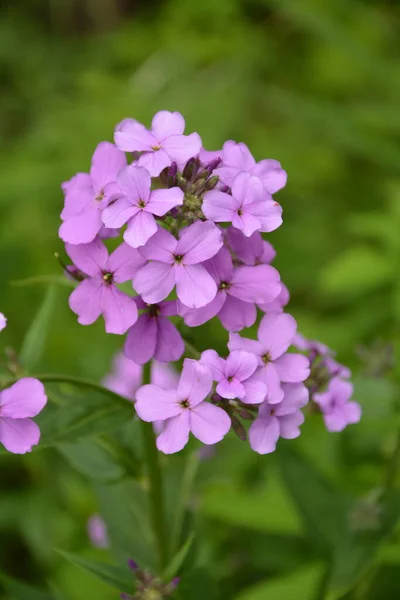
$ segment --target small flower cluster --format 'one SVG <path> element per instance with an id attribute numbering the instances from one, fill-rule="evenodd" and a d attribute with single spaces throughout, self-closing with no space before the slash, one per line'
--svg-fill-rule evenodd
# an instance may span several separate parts
<path id="1" fill-rule="evenodd" d="M 286 185 L 286 174 L 279 162 L 271 159 L 256 161 L 245 144 L 227 140 L 220 151 L 206 151 L 197 132 L 186 136 L 183 116 L 176 112 L 160 111 L 153 118 L 151 129 L 132 119 L 126 119 L 115 128 L 114 143 L 102 142 L 96 148 L 89 173 L 79 173 L 63 185 L 65 200 L 59 234 L 73 263 L 66 272 L 79 283 L 69 298 L 70 309 L 77 314 L 79 323 L 89 325 L 103 315 L 106 333 L 125 335 L 124 356 L 116 359 L 116 373 L 107 378 L 106 385 L 135 401 L 136 414 L 143 420 L 158 423 L 157 447 L 165 453 L 177 452 L 185 446 L 191 433 L 205 444 L 214 444 L 222 439 L 231 428 L 244 440 L 248 437 L 243 421 L 251 421 L 248 435 L 251 447 L 259 453 L 273 452 L 279 438 L 295 438 L 304 419 L 301 409 L 308 403 L 310 384 L 308 378 L 315 375 L 313 357 L 290 351 L 297 338 L 295 318 L 283 311 L 289 300 L 289 293 L 272 263 L 275 256 L 274 248 L 261 235 L 276 230 L 282 223 L 282 207 L 272 196 Z M 179 379 L 161 366 L 181 359 L 185 352 L 185 341 L 176 324 L 176 317 L 181 318 L 187 327 L 197 327 L 217 317 L 229 335 L 229 354 L 225 360 L 211 349 L 202 353 L 198 360 L 185 359 Z M 257 340 L 249 339 L 237 333 L 255 324 L 259 313 L 265 313 L 259 324 Z M 153 360 L 152 383 L 141 386 L 141 365 Z M 123 237 L 114 251 L 109 255 L 104 239 Z M 314 401 L 324 407 L 326 391 L 312 389 Z M 135 295 L 127 292 L 126 282 L 131 282 Z"/>
<path id="2" fill-rule="evenodd" d="M 128 565 L 135 575 L 136 591 L 133 596 L 125 593 L 120 593 L 120 598 L 123 600 L 163 600 L 169 598 L 179 584 L 180 579 L 177 577 L 168 583 L 165 583 L 160 579 L 148 571 L 140 568 L 134 560 L 130 559 Z"/>
<path id="3" fill-rule="evenodd" d="M 353 394 L 353 386 L 350 381 L 351 373 L 349 369 L 335 360 L 334 354 L 327 346 L 316 341 L 309 340 L 298 334 L 295 340 L 294 345 L 308 356 L 311 367 L 311 372 L 307 383 L 310 393 L 310 398 L 316 410 L 322 413 L 325 424 L 328 431 L 335 432 L 341 431 L 350 424 L 357 423 L 361 417 L 361 406 L 356 402 L 350 400 Z"/>

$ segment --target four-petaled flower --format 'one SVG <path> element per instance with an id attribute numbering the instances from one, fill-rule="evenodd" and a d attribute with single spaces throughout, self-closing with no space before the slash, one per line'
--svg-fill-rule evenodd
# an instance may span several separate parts
<path id="1" fill-rule="evenodd" d="M 254 404 L 259 404 L 265 399 L 267 392 L 266 385 L 253 376 L 258 366 L 258 361 L 256 355 L 243 351 L 234 351 L 230 353 L 226 360 L 220 357 L 215 350 L 205 350 L 201 356 L 201 362 L 208 366 L 215 382 L 217 382 L 216 391 L 222 398 L 231 399 L 239 398 L 243 403 Z"/>
<path id="2" fill-rule="evenodd" d="M 10 452 L 16 454 L 24 454 L 31 451 L 33 446 L 39 443 L 40 435 L 40 431 L 39 427 L 31 418 L 39 414 L 46 404 L 47 400 L 44 388 L 41 382 L 36 379 L 30 377 L 26 377 L 19 380 L 10 387 L 0 391 L 0 443 Z"/>
<path id="3" fill-rule="evenodd" d="M 138 364 L 142 364 L 146 363 L 153 358 L 163 363 L 179 360 L 184 352 L 184 343 L 182 338 L 175 326 L 168 317 L 177 315 L 177 301 L 164 301 L 157 304 L 148 305 L 139 298 L 135 298 L 138 309 L 145 310 L 139 317 L 136 323 L 129 329 L 125 344 L 124 351 L 126 357 Z"/>
<path id="4" fill-rule="evenodd" d="M 142 152 L 137 164 L 146 168 L 152 176 L 158 176 L 163 169 L 175 162 L 180 166 L 187 162 L 189 158 L 194 157 L 199 153 L 202 144 L 200 136 L 196 133 L 188 135 L 183 135 L 185 128 L 185 122 L 183 117 L 179 112 L 159 111 L 153 118 L 150 132 L 145 126 L 133 119 L 125 119 L 117 126 L 114 136 L 115 143 L 120 150 L 132 152 Z"/>
<path id="5" fill-rule="evenodd" d="M 135 407 L 138 415 L 144 421 L 153 422 L 159 420 L 165 421 L 164 429 L 157 438 L 157 448 L 167 454 L 178 452 L 187 444 L 190 432 L 204 444 L 214 444 L 222 440 L 229 430 L 231 425 L 230 418 L 224 410 L 205 401 L 212 388 L 212 377 L 208 367 L 197 361 L 185 359 L 181 376 L 176 390 L 165 390 L 155 385 L 150 384 L 142 387 L 136 392 L 136 403 Z"/>
<path id="6" fill-rule="evenodd" d="M 291 315 L 283 313 L 269 313 L 262 318 L 258 331 L 258 341 L 244 338 L 235 333 L 231 333 L 228 346 L 231 351 L 239 349 L 254 353 L 258 357 L 259 363 L 257 374 L 261 380 L 267 384 L 267 401 L 271 404 L 276 404 L 282 401 L 284 392 L 280 383 L 299 383 L 305 381 L 310 372 L 309 362 L 307 358 L 300 354 L 286 352 L 293 342 L 297 326 L 295 319 Z"/>
<path id="7" fill-rule="evenodd" d="M 215 256 L 202 264 L 213 278 L 218 288 L 215 298 L 204 307 L 197 309 L 189 309 L 185 307 L 181 307 L 180 313 L 183 317 L 186 324 L 191 327 L 198 326 L 217 316 L 227 331 L 239 331 L 254 324 L 257 314 L 255 303 L 262 303 L 271 302 L 278 297 L 281 289 L 280 278 L 278 271 L 269 265 L 245 266 L 233 267 L 231 255 L 226 248 L 222 248 Z"/>
<path id="8" fill-rule="evenodd" d="M 66 251 L 76 267 L 86 276 L 72 293 L 69 299 L 69 305 L 72 311 L 78 315 L 78 322 L 83 325 L 88 325 L 94 323 L 102 313 L 104 315 L 106 333 L 123 334 L 136 322 L 138 315 L 137 306 L 133 298 L 118 289 L 116 285 L 132 279 L 135 274 L 145 261 L 138 251 L 123 242 L 109 257 L 107 249 L 101 240 L 97 238 L 88 244 L 78 245 L 66 244 Z"/>
<path id="9" fill-rule="evenodd" d="M 123 236 L 126 243 L 135 248 L 143 245 L 157 232 L 157 224 L 153 215 L 160 217 L 165 215 L 171 209 L 182 204 L 184 195 L 183 191 L 177 187 L 166 189 L 157 189 L 151 192 L 151 178 L 149 172 L 144 168 L 131 165 L 121 170 L 116 179 L 123 195 L 104 210 L 102 214 L 102 218 L 105 225 L 110 228 L 119 228 L 127 222 L 127 227 Z"/>
<path id="10" fill-rule="evenodd" d="M 353 385 L 349 382 L 336 377 L 329 382 L 327 391 L 313 394 L 313 400 L 319 407 L 322 413 L 325 424 L 328 431 L 335 432 L 342 431 L 347 425 L 356 423 L 360 420 L 362 412 L 360 405 L 356 402 L 350 400 L 353 393 Z"/>
<path id="11" fill-rule="evenodd" d="M 255 231 L 270 232 L 278 228 L 282 223 L 282 208 L 266 191 L 259 179 L 247 173 L 240 173 L 233 181 L 231 194 L 214 189 L 205 194 L 202 209 L 205 216 L 210 220 L 216 222 L 230 222 L 236 228 L 240 230 L 249 238 Z"/>
<path id="12" fill-rule="evenodd" d="M 61 217 L 63 222 L 59 230 L 59 236 L 65 242 L 72 244 L 82 244 L 91 242 L 97 235 L 103 227 L 101 212 L 110 202 L 120 194 L 119 187 L 116 182 L 117 174 L 126 164 L 126 156 L 115 145 L 108 142 L 101 142 L 97 147 L 93 155 L 90 173 L 79 173 L 62 186 L 65 193 L 65 202 Z"/>
<path id="13" fill-rule="evenodd" d="M 294 384 L 286 383 L 282 385 L 283 394 L 283 398 L 279 404 L 272 404 L 265 402 L 260 406 L 257 419 L 253 422 L 249 430 L 249 439 L 252 449 L 261 454 L 266 454 L 274 451 L 279 437 L 287 439 L 297 438 L 300 434 L 299 426 L 304 422 L 304 416 L 300 409 L 306 405 L 308 401 L 309 395 L 307 388 L 302 383 Z"/>
<path id="14" fill-rule="evenodd" d="M 223 244 L 221 232 L 213 223 L 199 221 L 183 230 L 179 241 L 170 233 L 161 227 L 139 251 L 150 262 L 139 270 L 133 279 L 134 288 L 141 296 L 144 301 L 150 304 L 158 303 L 169 295 L 175 286 L 179 300 L 187 307 L 196 308 L 204 306 L 213 300 L 217 292 L 217 285 L 212 277 L 201 263 L 215 255 Z"/>

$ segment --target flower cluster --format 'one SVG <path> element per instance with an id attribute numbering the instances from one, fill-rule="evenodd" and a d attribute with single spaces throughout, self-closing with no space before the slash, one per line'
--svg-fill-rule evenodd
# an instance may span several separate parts
<path id="1" fill-rule="evenodd" d="M 311 349 L 301 348 L 307 355 L 290 351 L 298 341 L 296 320 L 284 311 L 289 299 L 289 292 L 271 263 L 275 257 L 275 250 L 261 235 L 276 230 L 282 223 L 282 207 L 272 196 L 286 185 L 286 174 L 278 161 L 270 159 L 256 161 L 245 144 L 227 140 L 220 151 L 205 151 L 198 133 L 185 134 L 185 121 L 178 112 L 159 111 L 154 117 L 150 129 L 132 119 L 123 120 L 115 129 L 114 144 L 101 141 L 94 153 L 89 173 L 79 173 L 63 185 L 65 200 L 59 234 L 73 263 L 66 272 L 79 283 L 68 301 L 80 324 L 89 325 L 103 315 L 106 333 L 125 335 L 124 356 L 116 358 L 115 373 L 107 378 L 106 385 L 135 401 L 136 414 L 143 420 L 157 423 L 157 447 L 165 453 L 177 452 L 187 444 L 190 433 L 206 445 L 218 442 L 232 429 L 243 439 L 248 439 L 244 421 L 251 421 L 248 434 L 251 447 L 260 454 L 273 451 L 279 438 L 296 438 L 304 418 L 301 410 L 307 403 L 311 389 L 313 402 L 318 403 L 330 428 L 334 429 L 328 407 L 344 398 L 343 377 L 332 379 L 328 388 L 313 388 L 309 380 L 315 377 L 314 360 Z M 224 359 L 211 348 L 192 360 L 185 357 L 180 377 L 166 365 L 184 358 L 186 344 L 180 326 L 197 327 L 217 317 L 227 332 L 229 355 Z M 257 341 L 239 334 L 243 329 L 254 325 L 261 312 Z M 141 386 L 142 365 L 153 360 L 151 382 Z M 350 415 L 354 403 L 347 403 L 347 422 L 354 422 L 355 414 Z M 106 238 L 122 238 L 111 242 L 115 250 L 109 254 L 105 242 Z M 332 366 L 333 357 L 327 354 L 323 360 Z"/>

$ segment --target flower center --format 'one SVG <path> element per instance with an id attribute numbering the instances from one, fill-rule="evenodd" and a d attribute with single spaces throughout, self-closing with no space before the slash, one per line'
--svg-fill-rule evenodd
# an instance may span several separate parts
<path id="1" fill-rule="evenodd" d="M 138 203 L 138 207 L 143 209 L 144 208 L 146 207 L 146 204 L 144 200 L 142 199 L 140 199 Z"/>
<path id="2" fill-rule="evenodd" d="M 267 351 L 262 357 L 263 362 L 266 364 L 270 363 L 272 360 L 270 355 Z"/>
<path id="3" fill-rule="evenodd" d="M 104 189 L 101 189 L 98 194 L 95 198 L 96 201 L 100 202 L 104 199 L 105 195 Z"/>
<path id="4" fill-rule="evenodd" d="M 103 280 L 107 285 L 111 285 L 113 282 L 113 274 L 111 273 L 106 273 L 108 272 L 104 273 L 103 274 Z"/>
<path id="5" fill-rule="evenodd" d="M 153 317 L 158 317 L 160 314 L 160 308 L 158 304 L 148 304 L 148 314 Z"/>
<path id="6" fill-rule="evenodd" d="M 174 255 L 175 261 L 177 264 L 181 264 L 183 260 L 183 255 Z"/>
<path id="7" fill-rule="evenodd" d="M 157 145 L 151 147 L 153 151 L 157 151 L 161 149 L 161 146 Z"/>
<path id="8" fill-rule="evenodd" d="M 190 408 L 190 404 L 188 400 L 186 399 L 181 401 L 180 400 L 179 404 L 182 408 L 186 409 Z"/>
<path id="9" fill-rule="evenodd" d="M 227 282 L 223 281 L 219 284 L 219 290 L 224 290 L 229 288 L 230 286 L 231 285 Z"/>
<path id="10" fill-rule="evenodd" d="M 238 209 L 237 212 L 238 216 L 242 216 L 243 214 L 243 213 L 242 209 Z"/>
<path id="11" fill-rule="evenodd" d="M 227 379 L 227 380 L 230 384 L 234 379 L 234 378 L 233 376 L 229 376 Z"/>

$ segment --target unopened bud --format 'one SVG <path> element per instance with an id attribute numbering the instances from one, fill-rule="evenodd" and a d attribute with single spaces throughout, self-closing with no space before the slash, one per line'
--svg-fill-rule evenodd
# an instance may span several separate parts
<path id="1" fill-rule="evenodd" d="M 183 171 L 183 176 L 187 181 L 191 181 L 196 175 L 198 171 L 199 167 L 199 163 L 197 159 L 193 158 L 191 158 L 186 164 Z"/>
<path id="2" fill-rule="evenodd" d="M 246 420 L 254 420 L 254 416 L 251 412 L 246 409 L 241 409 L 239 412 L 240 417 Z"/>
<path id="3" fill-rule="evenodd" d="M 245 429 L 240 421 L 235 415 L 231 415 L 231 417 L 232 427 L 235 433 L 242 441 L 246 441 L 247 439 L 247 435 Z"/>
<path id="4" fill-rule="evenodd" d="M 128 562 L 128 566 L 131 570 L 136 571 L 137 571 L 139 567 L 138 566 L 136 562 L 132 559 L 129 559 Z"/>
<path id="5" fill-rule="evenodd" d="M 217 185 L 219 181 L 219 177 L 218 176 L 214 176 L 207 180 L 207 181 L 205 185 L 205 189 L 208 191 L 209 191 L 215 188 Z"/>

